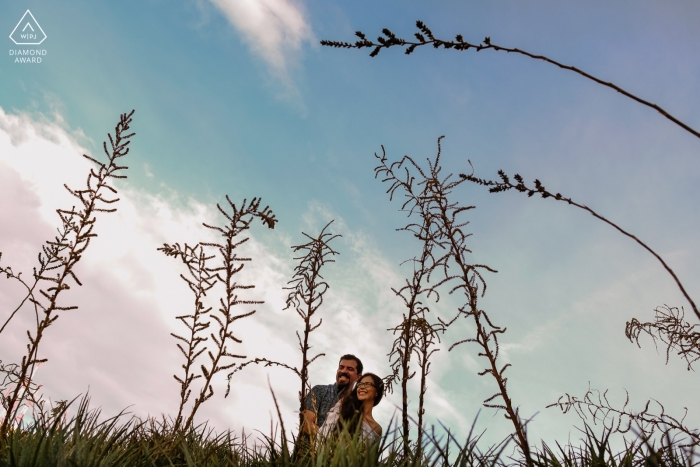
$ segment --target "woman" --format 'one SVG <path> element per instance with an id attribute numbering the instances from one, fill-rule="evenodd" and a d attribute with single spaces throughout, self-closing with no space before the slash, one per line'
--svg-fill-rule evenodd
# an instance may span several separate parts
<path id="1" fill-rule="evenodd" d="M 319 441 L 323 441 L 332 434 L 336 436 L 344 429 L 353 437 L 359 428 L 361 430 L 359 438 L 367 442 L 372 443 L 381 439 L 382 429 L 372 416 L 372 409 L 381 401 L 384 391 L 383 381 L 377 375 L 370 373 L 365 373 L 348 396 L 341 400 L 330 410 L 326 419 L 318 434 Z"/>

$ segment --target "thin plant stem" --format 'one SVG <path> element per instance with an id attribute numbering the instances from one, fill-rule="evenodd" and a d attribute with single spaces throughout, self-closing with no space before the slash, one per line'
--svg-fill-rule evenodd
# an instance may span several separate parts
<path id="1" fill-rule="evenodd" d="M 540 194 L 542 198 L 550 198 L 567 203 L 588 212 L 593 216 L 611 226 L 627 237 L 632 239 L 657 259 L 674 280 L 683 295 L 689 303 L 699 321 L 700 319 L 700 311 L 671 267 L 664 261 L 662 257 L 636 236 L 629 232 L 623 229 L 615 223 L 606 218 L 587 206 L 576 202 L 558 193 L 554 194 L 548 191 L 538 179 L 534 181 L 534 188 L 526 186 L 521 176 L 516 173 L 513 177 L 517 183 L 511 182 L 509 177 L 501 170 L 498 171 L 501 181 L 488 180 L 479 178 L 473 175 L 459 174 L 462 179 L 481 185 L 489 187 L 489 192 L 494 193 L 502 192 L 514 189 L 519 192 L 524 193 L 531 197 L 535 194 Z"/>
<path id="2" fill-rule="evenodd" d="M 118 165 L 118 159 L 128 154 L 130 139 L 134 134 L 127 134 L 134 110 L 127 114 L 122 114 L 115 128 L 115 137 L 109 135 L 110 149 L 105 141 L 102 146 L 109 162 L 103 163 L 89 156 L 83 156 L 100 167 L 97 171 L 91 169 L 84 189 L 74 190 L 64 185 L 68 192 L 80 202 L 81 209 L 58 209 L 57 212 L 61 220 L 63 233 L 53 241 L 48 241 L 44 253 L 50 256 L 47 261 L 52 265 L 44 269 L 44 273 L 36 275 L 37 280 L 49 282 L 53 284 L 39 290 L 42 298 L 37 297 L 29 299 L 37 308 L 37 324 L 34 333 L 27 331 L 28 341 L 26 355 L 22 357 L 16 387 L 5 401 L 6 409 L 0 430 L 0 441 L 5 440 L 22 401 L 31 385 L 31 377 L 37 364 L 48 360 L 38 357 L 40 343 L 48 327 L 59 318 L 58 312 L 73 310 L 76 306 L 59 306 L 58 298 L 64 290 L 70 289 L 69 280 L 82 285 L 73 270 L 88 247 L 91 239 L 98 235 L 93 231 L 96 220 L 96 214 L 100 212 L 115 212 L 115 208 L 104 207 L 117 202 L 119 198 L 105 198 L 105 192 L 117 193 L 116 189 L 109 184 L 110 179 L 127 178 L 120 173 L 128 167 Z M 55 276 L 47 274 L 51 271 L 55 271 Z"/>
<path id="3" fill-rule="evenodd" d="M 436 49 L 440 48 L 461 51 L 473 50 L 477 52 L 484 50 L 490 50 L 523 55 L 532 59 L 545 62 L 575 73 L 602 86 L 612 89 L 642 105 L 652 109 L 694 136 L 700 138 L 700 133 L 661 107 L 630 92 L 610 82 L 597 77 L 576 67 L 552 59 L 543 55 L 536 54 L 517 48 L 505 47 L 492 43 L 490 37 L 486 37 L 481 44 L 466 42 L 461 34 L 457 34 L 454 40 L 446 40 L 435 38 L 431 30 L 421 21 L 417 21 L 416 26 L 420 32 L 415 33 L 416 41 L 407 40 L 396 36 L 393 32 L 385 28 L 381 31 L 384 37 L 378 37 L 376 42 L 367 39 L 364 33 L 357 31 L 356 35 L 359 39 L 355 43 L 351 43 L 339 41 L 321 40 L 321 45 L 338 48 L 373 48 L 370 57 L 375 57 L 383 49 L 394 47 L 405 47 L 405 54 L 410 54 L 418 47 L 429 45 Z"/>

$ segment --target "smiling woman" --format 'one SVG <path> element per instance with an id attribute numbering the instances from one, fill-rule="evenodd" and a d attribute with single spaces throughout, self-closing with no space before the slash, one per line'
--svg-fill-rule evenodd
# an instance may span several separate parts
<path id="1" fill-rule="evenodd" d="M 355 386 L 350 394 L 342 399 L 331 409 L 325 422 L 319 431 L 317 440 L 321 442 L 331 438 L 335 438 L 346 432 L 353 438 L 360 428 L 359 438 L 366 442 L 371 443 L 378 442 L 382 434 L 382 428 L 373 418 L 372 409 L 382 400 L 384 393 L 384 385 L 382 379 L 372 373 L 366 373 Z"/>

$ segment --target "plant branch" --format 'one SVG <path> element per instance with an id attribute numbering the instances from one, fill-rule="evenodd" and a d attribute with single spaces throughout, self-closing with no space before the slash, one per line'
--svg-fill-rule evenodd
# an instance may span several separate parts
<path id="1" fill-rule="evenodd" d="M 594 423 L 600 421 L 609 431 L 623 434 L 629 432 L 635 425 L 647 440 L 658 430 L 665 436 L 672 431 L 676 431 L 686 435 L 696 446 L 700 441 L 700 432 L 696 429 L 691 429 L 684 425 L 684 421 L 687 414 L 687 407 L 684 415 L 679 419 L 666 413 L 663 404 L 653 399 L 647 401 L 643 410 L 639 412 L 634 412 L 628 408 L 629 404 L 629 395 L 626 391 L 626 400 L 621 408 L 614 407 L 607 398 L 608 389 L 601 393 L 598 389 L 589 389 L 582 399 L 567 394 L 560 397 L 556 403 L 550 404 L 546 408 L 557 407 L 566 413 L 572 410 L 585 422 L 590 416 Z"/>
<path id="2" fill-rule="evenodd" d="M 459 292 L 463 293 L 467 303 L 460 307 L 457 316 L 448 322 L 438 321 L 446 328 L 459 317 L 473 318 L 476 328 L 476 336 L 454 343 L 450 350 L 461 343 L 472 342 L 480 346 L 479 356 L 485 357 L 488 361 L 488 366 L 479 375 L 491 375 L 497 384 L 498 392 L 484 401 L 484 406 L 504 410 L 506 419 L 510 420 L 514 428 L 514 437 L 529 467 L 533 464 L 524 424 L 520 418 L 518 408 L 514 406 L 507 390 L 507 379 L 504 375 L 509 363 L 499 368 L 497 361 L 499 352 L 498 335 L 504 333 L 505 329 L 494 325 L 486 312 L 477 307 L 478 296 L 485 294 L 486 283 L 479 270 L 496 271 L 486 265 L 469 263 L 467 257 L 471 252 L 466 243 L 471 234 L 465 233 L 464 228 L 469 222 L 460 220 L 460 215 L 474 208 L 474 206 L 462 206 L 451 200 L 452 191 L 466 180 L 452 178 L 452 174 L 443 175 L 440 163 L 442 136 L 438 140 L 438 152 L 434 161 L 428 160 L 428 169 L 421 169 L 410 156 L 406 156 L 394 167 L 399 170 L 405 163 L 406 180 L 409 185 L 416 179 L 425 186 L 423 198 L 427 200 L 427 211 L 421 214 L 424 220 L 428 217 L 433 225 L 431 240 L 437 248 L 447 251 L 447 259 L 441 264 L 444 275 L 440 283 L 453 282 L 450 293 Z M 393 182 L 388 191 L 392 196 L 402 183 Z M 404 206 L 414 210 L 410 193 Z M 410 173 L 409 167 L 419 173 L 416 177 Z M 503 403 L 493 402 L 500 397 Z M 457 273 L 449 272 L 453 267 Z M 384 162 L 385 154 L 380 159 Z"/>
<path id="3" fill-rule="evenodd" d="M 699 324 L 691 325 L 685 321 L 683 308 L 665 306 L 657 307 L 654 322 L 641 323 L 635 318 L 626 323 L 625 333 L 628 339 L 641 347 L 639 343 L 639 338 L 642 333 L 649 334 L 656 346 L 657 338 L 666 345 L 666 363 L 668 363 L 671 351 L 678 351 L 678 355 L 686 360 L 688 370 L 692 370 L 692 364 L 700 359 L 700 331 L 696 330 L 700 328 Z"/>
<path id="4" fill-rule="evenodd" d="M 109 184 L 110 179 L 121 179 L 127 177 L 121 174 L 127 167 L 118 164 L 120 158 L 128 155 L 130 140 L 134 133 L 128 134 L 134 110 L 127 114 L 121 114 L 119 123 L 116 125 L 114 138 L 108 133 L 110 148 L 105 141 L 103 147 L 107 160 L 106 164 L 90 156 L 83 156 L 98 166 L 99 170 L 91 169 L 87 177 L 85 189 L 74 190 L 64 185 L 70 194 L 79 201 L 80 208 L 62 209 L 57 210 L 62 226 L 54 241 L 47 241 L 43 251 L 45 257 L 39 256 L 40 266 L 39 272 L 35 272 L 35 280 L 49 282 L 39 290 L 41 297 L 35 297 L 33 293 L 34 286 L 29 288 L 29 301 L 36 307 L 37 319 L 36 328 L 33 334 L 28 330 L 27 354 L 23 357 L 18 371 L 17 384 L 7 399 L 7 406 L 0 430 L 0 440 L 5 440 L 21 402 L 27 393 L 27 388 L 31 387 L 31 379 L 36 365 L 47 360 L 38 357 L 40 343 L 47 328 L 57 320 L 60 312 L 76 309 L 76 306 L 60 306 L 58 300 L 63 291 L 70 289 L 69 279 L 82 286 L 82 284 L 74 272 L 75 267 L 88 247 L 91 239 L 98 235 L 93 232 L 97 212 L 113 212 L 117 209 L 103 207 L 117 202 L 119 198 L 105 198 L 105 191 L 116 194 L 117 190 Z M 49 275 L 50 270 L 56 272 Z"/>
<path id="5" fill-rule="evenodd" d="M 481 185 L 489 187 L 489 192 L 494 193 L 504 192 L 513 189 L 521 193 L 525 193 L 530 197 L 536 194 L 540 194 L 542 198 L 552 198 L 558 201 L 562 201 L 586 211 L 595 217 L 613 227 L 624 235 L 632 239 L 655 257 L 672 277 L 684 296 L 690 304 L 699 321 L 700 319 L 700 312 L 675 273 L 667 263 L 653 250 L 637 237 L 623 229 L 616 224 L 599 214 L 587 206 L 575 202 L 570 198 L 565 197 L 559 193 L 553 194 L 547 190 L 539 180 L 534 181 L 534 187 L 527 187 L 524 183 L 523 179 L 518 173 L 513 176 L 517 183 L 513 183 L 503 170 L 499 170 L 498 173 L 501 181 L 488 180 L 479 178 L 473 175 L 459 174 L 462 179 Z"/>
<path id="6" fill-rule="evenodd" d="M 290 291 L 287 297 L 285 309 L 293 308 L 304 322 L 302 336 L 297 331 L 297 335 L 301 357 L 301 366 L 298 372 L 300 379 L 299 404 L 299 428 L 301 432 L 305 420 L 304 413 L 306 408 L 305 403 L 310 386 L 308 381 L 310 364 L 324 354 L 318 354 L 311 358 L 309 354 L 311 347 L 309 340 L 310 334 L 322 324 L 322 318 L 316 324 L 312 320 L 323 303 L 324 296 L 330 286 L 321 275 L 322 268 L 328 263 L 336 262 L 332 258 L 339 254 L 330 245 L 331 241 L 342 236 L 326 231 L 334 220 L 330 220 L 315 238 L 302 232 L 309 242 L 291 247 L 295 253 L 304 253 L 294 259 L 299 262 L 294 270 L 294 275 L 285 288 Z"/>
<path id="7" fill-rule="evenodd" d="M 270 229 L 274 228 L 277 220 L 268 206 L 260 208 L 261 200 L 254 197 L 249 204 L 246 199 L 238 207 L 226 196 L 231 213 L 217 204 L 218 211 L 229 221 L 223 227 L 213 226 L 203 223 L 204 226 L 219 233 L 223 240 L 219 243 L 200 243 L 204 247 L 210 247 L 215 249 L 221 262 L 219 266 L 205 269 L 208 283 L 218 282 L 224 286 L 224 295 L 219 300 L 219 308 L 213 313 L 209 314 L 211 320 L 215 321 L 217 326 L 208 336 L 214 344 L 213 349 L 205 346 L 208 364 L 200 364 L 202 379 L 201 389 L 195 399 L 190 413 L 182 429 L 186 434 L 193 425 L 194 417 L 200 406 L 214 395 L 212 380 L 217 373 L 232 368 L 236 363 L 227 363 L 228 359 L 246 358 L 245 356 L 233 354 L 229 350 L 229 344 L 240 344 L 242 340 L 234 336 L 232 329 L 234 322 L 255 314 L 255 310 L 236 314 L 239 305 L 252 305 L 265 303 L 258 300 L 243 300 L 238 294 L 239 290 L 253 289 L 255 285 L 242 285 L 237 282 L 237 275 L 251 259 L 237 256 L 237 248 L 246 242 L 248 238 L 240 240 L 238 236 L 248 230 L 253 220 L 257 218 Z"/>
<path id="8" fill-rule="evenodd" d="M 398 37 L 388 29 L 381 30 L 384 37 L 379 36 L 376 42 L 367 39 L 365 34 L 358 30 L 355 35 L 360 39 L 352 43 L 337 41 L 322 40 L 320 45 L 338 48 L 373 48 L 370 57 L 375 57 L 383 49 L 394 47 L 404 47 L 407 55 L 412 53 L 416 48 L 430 45 L 434 48 L 452 49 L 458 51 L 466 51 L 471 49 L 477 52 L 484 50 L 499 51 L 522 55 L 532 59 L 545 62 L 575 73 L 603 86 L 610 88 L 644 106 L 649 107 L 696 137 L 700 138 L 700 133 L 659 106 L 639 97 L 612 83 L 596 77 L 576 67 L 562 63 L 542 55 L 531 53 L 518 48 L 512 48 L 496 45 L 487 36 L 480 44 L 464 41 L 462 34 L 457 34 L 454 40 L 446 40 L 435 38 L 431 30 L 421 21 L 417 21 L 416 26 L 420 32 L 414 34 L 417 41 L 408 40 Z"/>
<path id="9" fill-rule="evenodd" d="M 207 292 L 213 288 L 217 281 L 212 275 L 212 270 L 207 266 L 207 262 L 215 257 L 206 255 L 203 246 L 198 244 L 192 247 L 186 244 L 182 247 L 177 243 L 173 245 L 166 244 L 158 250 L 163 252 L 166 256 L 179 257 L 188 269 L 189 277 L 181 275 L 181 277 L 187 284 L 194 296 L 194 312 L 190 315 L 176 316 L 189 330 L 187 338 L 171 332 L 171 335 L 179 341 L 176 345 L 186 359 L 186 363 L 182 365 L 184 372 L 182 377 L 173 374 L 174 379 L 181 384 L 180 403 L 173 430 L 176 433 L 181 427 L 183 420 L 183 410 L 191 395 L 191 386 L 194 380 L 201 378 L 204 374 L 195 370 L 195 363 L 198 357 L 207 350 L 206 345 L 208 337 L 202 335 L 209 327 L 211 323 L 203 321 L 212 308 L 206 307 L 203 302 Z"/>

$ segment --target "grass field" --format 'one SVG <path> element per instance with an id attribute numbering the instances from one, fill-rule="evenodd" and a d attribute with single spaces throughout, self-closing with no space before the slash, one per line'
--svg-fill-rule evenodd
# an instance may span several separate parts
<path id="1" fill-rule="evenodd" d="M 172 431 L 172 421 L 151 419 L 144 421 L 122 415 L 100 421 L 99 409 L 91 409 L 87 397 L 50 414 L 45 414 L 32 424 L 11 430 L 8 437 L 0 446 L 0 466 L 239 466 L 275 466 L 308 465 L 333 467 L 370 466 L 404 467 L 415 466 L 508 466 L 525 465 L 524 459 L 514 457 L 513 442 L 508 439 L 495 446 L 480 446 L 478 434 L 472 433 L 462 441 L 446 436 L 437 439 L 429 436 L 420 452 L 414 444 L 405 458 L 397 430 L 388 430 L 380 443 L 370 446 L 363 445 L 359 440 L 341 436 L 341 441 L 321 447 L 304 459 L 294 461 L 291 456 L 293 442 L 278 430 L 274 433 L 243 438 L 233 433 L 215 433 L 204 426 L 195 427 L 185 434 Z M 696 449 L 665 438 L 655 446 L 642 439 L 629 440 L 623 452 L 613 453 L 607 436 L 595 436 L 587 427 L 587 432 L 581 445 L 562 445 L 533 447 L 533 461 L 538 466 L 564 467 L 585 466 L 690 466 L 699 464 Z"/>

